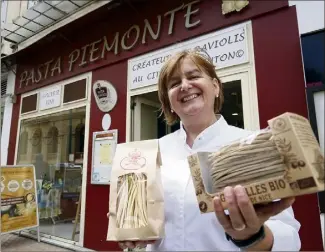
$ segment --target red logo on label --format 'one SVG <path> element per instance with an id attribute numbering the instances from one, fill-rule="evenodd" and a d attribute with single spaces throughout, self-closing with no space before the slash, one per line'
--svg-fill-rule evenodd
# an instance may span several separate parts
<path id="1" fill-rule="evenodd" d="M 136 149 L 135 150 L 129 153 L 128 156 L 128 157 L 123 158 L 120 164 L 121 167 L 126 170 L 137 170 L 143 168 L 146 164 L 146 160 L 143 156 L 142 158 L 141 152 Z"/>

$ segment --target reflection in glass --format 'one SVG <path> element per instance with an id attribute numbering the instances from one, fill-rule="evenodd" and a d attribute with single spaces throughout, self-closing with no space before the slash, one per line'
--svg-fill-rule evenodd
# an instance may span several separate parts
<path id="1" fill-rule="evenodd" d="M 236 81 L 232 81 L 224 83 L 223 82 L 224 102 L 223 106 L 221 112 L 221 113 L 227 122 L 229 124 L 237 127 L 244 128 L 243 111 L 242 96 L 241 85 L 241 81 L 239 80 L 234 80 Z"/>

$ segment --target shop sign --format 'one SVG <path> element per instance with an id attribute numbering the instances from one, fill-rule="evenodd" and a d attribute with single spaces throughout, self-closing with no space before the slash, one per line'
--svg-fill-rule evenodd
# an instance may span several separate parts
<path id="1" fill-rule="evenodd" d="M 117 93 L 114 87 L 110 82 L 102 80 L 99 80 L 94 83 L 93 87 L 93 91 L 98 108 L 103 112 L 108 112 L 112 110 L 115 106 L 117 102 Z"/>
<path id="2" fill-rule="evenodd" d="M 44 110 L 57 107 L 61 105 L 61 86 L 51 86 L 53 87 L 47 88 L 45 89 L 40 91 L 40 103 L 39 108 L 40 110 Z"/>
<path id="3" fill-rule="evenodd" d="M 170 36 L 174 33 L 176 21 L 181 22 L 175 16 L 181 14 L 183 18 L 184 27 L 187 29 L 192 29 L 197 27 L 202 23 L 199 17 L 200 11 L 199 6 L 200 0 L 196 0 L 182 4 L 173 9 L 169 10 L 163 14 L 157 15 L 155 20 L 151 22 L 145 18 L 142 24 L 133 24 L 124 32 L 117 31 L 111 36 L 103 36 L 79 48 L 76 48 L 66 57 L 59 57 L 51 59 L 31 69 L 25 70 L 19 75 L 19 89 L 38 84 L 41 82 L 53 77 L 59 76 L 63 73 L 63 69 L 68 68 L 69 73 L 90 64 L 101 60 L 105 60 L 108 56 L 107 54 L 112 54 L 117 55 L 125 51 L 129 51 L 139 44 L 148 44 L 148 39 L 151 39 L 155 41 L 161 38 L 161 35 L 165 35 L 162 28 L 164 22 L 168 21 L 168 36 Z M 67 62 L 63 59 L 68 58 Z"/>
<path id="4" fill-rule="evenodd" d="M 170 56 L 179 51 L 198 47 L 204 48 L 212 59 L 217 70 L 224 68 L 246 63 L 249 61 L 247 39 L 247 23 L 221 30 L 195 39 L 194 39 L 160 50 L 132 59 L 128 61 L 128 82 L 131 91 L 138 88 L 157 84 L 160 70 L 163 64 Z"/>
<path id="5" fill-rule="evenodd" d="M 35 167 L 30 165 L 23 166 L 1 166 L 1 233 L 3 234 L 36 227 L 39 225 L 38 215 L 37 196 L 36 192 L 37 192 L 35 180 Z"/>

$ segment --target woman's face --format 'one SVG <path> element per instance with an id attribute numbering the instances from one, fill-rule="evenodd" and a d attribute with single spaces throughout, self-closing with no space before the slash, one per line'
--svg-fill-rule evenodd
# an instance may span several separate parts
<path id="1" fill-rule="evenodd" d="M 182 121 L 186 121 L 190 119 L 198 120 L 200 115 L 207 116 L 214 115 L 214 106 L 215 98 L 219 93 L 219 88 L 217 80 L 213 79 L 199 69 L 191 59 L 187 57 L 182 60 L 180 67 L 180 72 L 175 71 L 168 84 L 168 95 L 172 110 L 180 117 Z"/>

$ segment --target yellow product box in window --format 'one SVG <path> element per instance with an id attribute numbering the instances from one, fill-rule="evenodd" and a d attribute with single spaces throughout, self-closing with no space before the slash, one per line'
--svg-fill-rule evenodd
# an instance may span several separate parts
<path id="1" fill-rule="evenodd" d="M 213 197 L 219 195 L 225 210 L 227 205 L 222 190 L 227 186 L 233 186 L 240 185 L 244 186 L 252 204 L 266 203 L 286 197 L 302 195 L 324 191 L 324 155 L 313 132 L 309 121 L 305 118 L 299 115 L 287 112 L 269 120 L 268 123 L 269 127 L 253 133 L 245 138 L 239 139 L 224 146 L 214 152 L 200 152 L 189 156 L 188 160 L 195 189 L 198 203 L 201 213 L 211 212 L 214 211 L 213 202 Z"/>
<path id="2" fill-rule="evenodd" d="M 35 171 L 33 166 L 25 165 L 27 166 L 1 166 L 1 233 L 7 233 L 34 227 L 38 226 L 38 215 L 37 200 L 35 180 Z"/>

